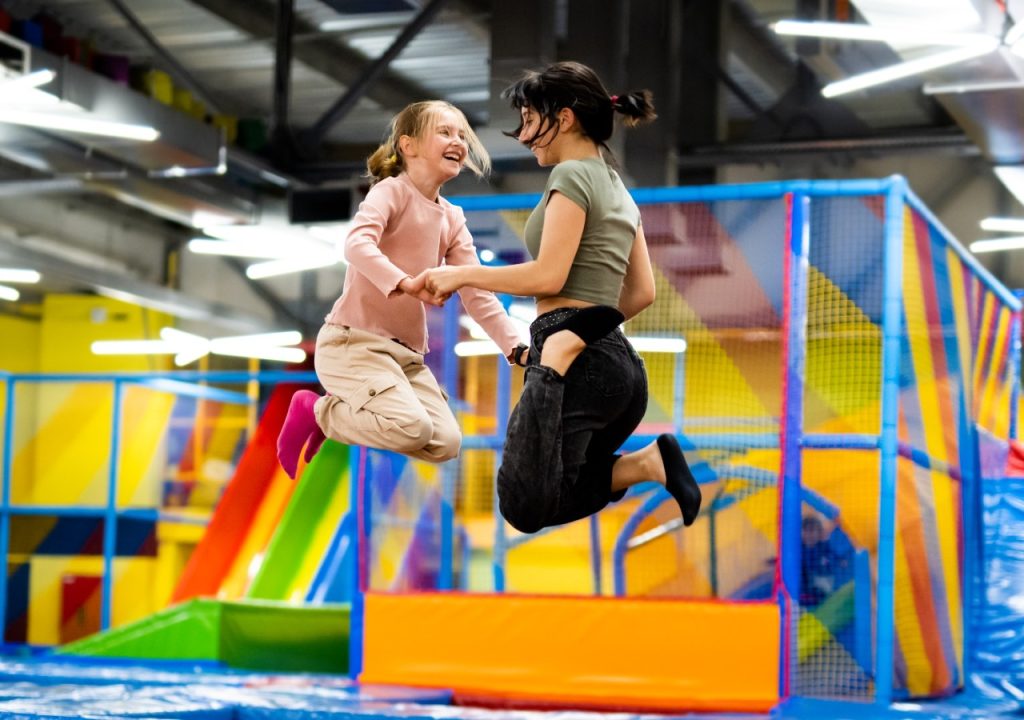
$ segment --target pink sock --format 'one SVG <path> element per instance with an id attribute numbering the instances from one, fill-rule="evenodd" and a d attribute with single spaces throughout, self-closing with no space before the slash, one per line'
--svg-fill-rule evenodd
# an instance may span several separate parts
<path id="1" fill-rule="evenodd" d="M 326 438 L 319 425 L 312 433 L 308 439 L 304 456 L 304 462 L 309 463 L 319 450 Z"/>
<path id="2" fill-rule="evenodd" d="M 296 477 L 299 457 L 303 447 L 315 432 L 321 434 L 312 408 L 320 396 L 309 390 L 301 390 L 294 393 L 289 405 L 288 411 L 277 441 L 277 452 L 280 463 L 291 479 Z"/>

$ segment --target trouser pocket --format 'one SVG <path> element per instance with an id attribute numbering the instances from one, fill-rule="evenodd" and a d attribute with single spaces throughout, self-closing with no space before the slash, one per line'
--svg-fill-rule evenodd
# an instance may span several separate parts
<path id="1" fill-rule="evenodd" d="M 389 390 L 396 386 L 398 380 L 391 374 L 380 374 L 369 377 L 355 389 L 350 397 L 346 399 L 349 405 L 356 411 L 360 410 L 368 403 L 380 397 Z"/>

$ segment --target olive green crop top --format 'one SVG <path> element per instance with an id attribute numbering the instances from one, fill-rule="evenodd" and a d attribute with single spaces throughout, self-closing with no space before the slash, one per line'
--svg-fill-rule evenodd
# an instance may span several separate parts
<path id="1" fill-rule="evenodd" d="M 563 287 L 556 295 L 617 307 L 630 254 L 640 221 L 640 212 L 618 175 L 599 157 L 560 162 L 552 170 L 541 200 L 527 220 L 524 232 L 526 246 L 532 258 L 536 259 L 539 253 L 546 206 L 552 192 L 560 192 L 587 213 L 580 244 Z"/>

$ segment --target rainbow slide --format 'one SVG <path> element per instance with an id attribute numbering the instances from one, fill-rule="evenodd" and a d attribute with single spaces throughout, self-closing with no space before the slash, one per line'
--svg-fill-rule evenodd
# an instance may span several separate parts
<path id="1" fill-rule="evenodd" d="M 275 444 L 291 396 L 299 385 L 275 388 L 251 442 L 247 447 L 199 545 L 194 552 L 174 592 L 172 606 L 142 620 L 66 645 L 60 652 L 75 655 L 218 660 L 234 666 L 260 669 L 347 672 L 349 601 L 351 597 L 351 521 L 348 512 L 349 488 L 348 447 L 328 441 L 295 482 L 290 480 L 277 463 Z"/>

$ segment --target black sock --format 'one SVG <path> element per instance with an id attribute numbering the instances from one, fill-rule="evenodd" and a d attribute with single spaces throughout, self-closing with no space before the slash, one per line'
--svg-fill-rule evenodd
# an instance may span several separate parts
<path id="1" fill-rule="evenodd" d="M 568 330 L 579 336 L 587 345 L 609 334 L 625 321 L 624 315 L 616 308 L 610 306 L 596 305 L 583 308 L 572 314 L 564 321 L 552 326 L 546 330 L 545 335 L 548 336 L 562 330 Z"/>
<path id="2" fill-rule="evenodd" d="M 684 456 L 675 437 L 670 434 L 661 434 L 657 439 L 658 447 L 662 457 L 666 475 L 666 488 L 678 504 L 682 513 L 685 526 L 691 526 L 696 519 L 700 509 L 702 497 L 699 487 L 689 468 Z"/>

